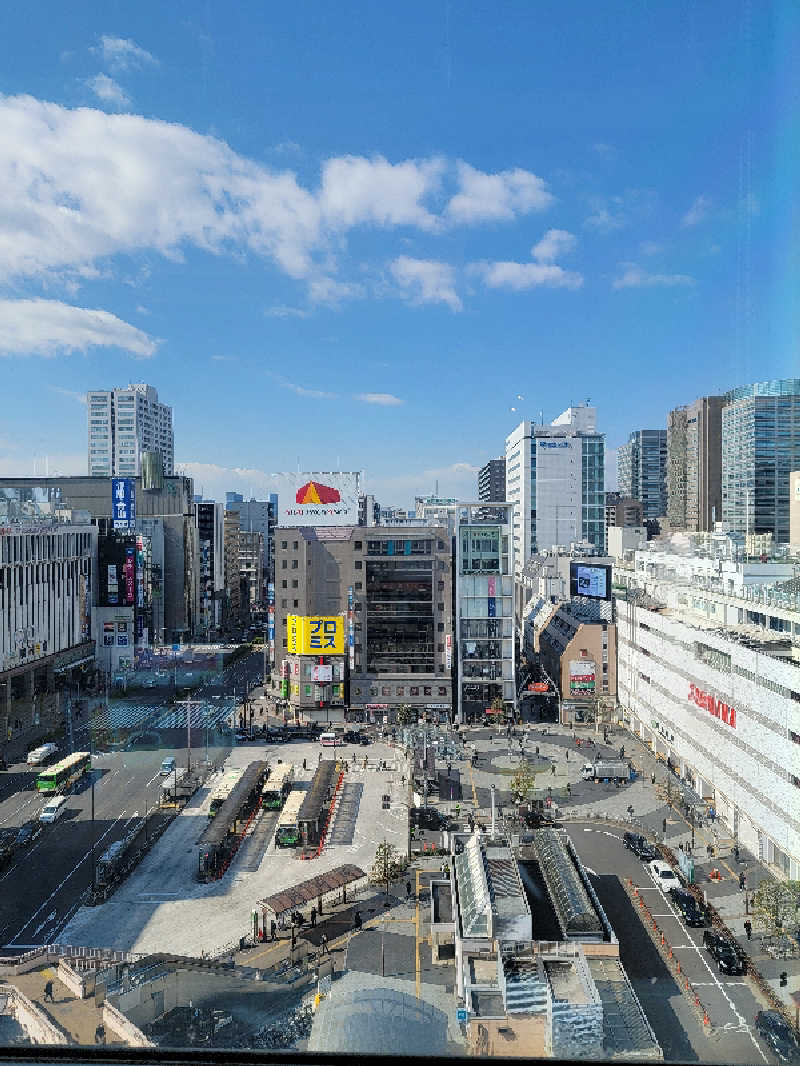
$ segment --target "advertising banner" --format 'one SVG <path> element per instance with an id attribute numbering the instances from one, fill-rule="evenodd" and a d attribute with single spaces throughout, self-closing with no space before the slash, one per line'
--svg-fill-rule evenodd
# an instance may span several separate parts
<path id="1" fill-rule="evenodd" d="M 358 524 L 359 473 L 317 471 L 301 473 L 282 473 L 274 475 L 278 500 L 278 526 L 345 526 Z"/>
<path id="2" fill-rule="evenodd" d="M 313 666 L 312 681 L 320 683 L 331 682 L 333 679 L 332 665 L 318 665 Z"/>
<path id="3" fill-rule="evenodd" d="M 452 663 L 452 636 L 449 634 L 447 634 L 446 639 L 446 669 L 451 671 Z"/>
<path id="4" fill-rule="evenodd" d="M 137 608 L 144 608 L 144 545 L 142 536 L 136 537 L 136 567 L 135 571 L 136 589 L 136 604 Z"/>
<path id="5" fill-rule="evenodd" d="M 103 622 L 103 646 L 106 647 L 113 646 L 115 642 L 115 622 Z"/>
<path id="6" fill-rule="evenodd" d="M 126 548 L 125 561 L 123 569 L 125 589 L 125 596 L 124 603 L 128 605 L 133 605 L 135 600 L 135 549 L 131 547 Z"/>
<path id="7" fill-rule="evenodd" d="M 289 615 L 287 619 L 287 650 L 289 654 L 307 655 L 312 654 L 325 654 L 344 655 L 344 620 L 342 616 L 303 616 Z"/>
<path id="8" fill-rule="evenodd" d="M 595 665 L 593 661 L 589 660 L 569 661 L 570 683 L 570 692 L 594 692 L 596 684 Z"/>
<path id="9" fill-rule="evenodd" d="M 113 530 L 131 530 L 135 528 L 135 480 L 131 478 L 112 478 Z"/>
<path id="10" fill-rule="evenodd" d="M 117 564 L 109 564 L 107 567 L 107 601 L 109 605 L 117 605 L 119 602 L 119 592 Z"/>

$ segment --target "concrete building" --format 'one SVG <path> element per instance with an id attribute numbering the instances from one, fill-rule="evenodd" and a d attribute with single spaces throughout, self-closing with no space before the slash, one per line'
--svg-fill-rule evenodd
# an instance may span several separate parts
<path id="1" fill-rule="evenodd" d="M 733 530 L 744 534 L 772 532 L 778 545 L 789 543 L 789 474 L 800 466 L 800 378 L 760 382 L 736 388 L 725 395 L 725 405 L 722 412 L 722 518 Z"/>
<path id="2" fill-rule="evenodd" d="M 667 499 L 666 513 L 671 530 L 710 531 L 722 517 L 722 410 L 726 399 L 722 396 L 706 396 L 699 398 L 690 405 L 677 408 L 669 413 L 667 421 L 667 454 L 666 467 Z"/>
<path id="3" fill-rule="evenodd" d="M 225 579 L 225 595 L 223 617 L 223 627 L 227 630 L 241 626 L 241 595 L 239 561 L 239 539 L 240 517 L 238 511 L 225 510 L 223 524 L 224 565 Z"/>
<path id="4" fill-rule="evenodd" d="M 143 476 L 135 479 L 136 498 L 135 531 L 149 537 L 151 549 L 150 564 L 153 595 L 152 642 L 172 642 L 191 638 L 195 632 L 199 607 L 199 551 L 194 512 L 192 479 L 180 476 L 162 478 L 159 487 L 148 487 Z M 58 477 L 0 478 L 0 524 L 20 518 L 52 515 L 65 508 L 85 512 L 96 521 L 113 519 L 112 481 L 110 477 L 90 476 Z"/>
<path id="5" fill-rule="evenodd" d="M 656 519 L 666 514 L 667 502 L 666 470 L 667 464 L 667 430 L 635 430 L 630 434 L 628 442 L 618 449 L 618 483 L 620 496 L 642 502 L 642 520 Z"/>
<path id="6" fill-rule="evenodd" d="M 242 495 L 234 492 L 227 492 L 225 506 L 227 510 L 236 511 L 240 514 L 240 529 L 249 532 L 258 532 L 262 534 L 264 543 L 263 558 L 263 579 L 265 584 L 274 580 L 274 553 L 275 531 L 277 526 L 278 498 L 277 494 L 270 494 L 269 500 L 261 501 L 252 498 L 248 501 L 244 500 Z"/>
<path id="7" fill-rule="evenodd" d="M 570 725 L 575 708 L 582 705 L 590 706 L 593 713 L 602 713 L 603 708 L 610 709 L 616 705 L 617 626 L 608 618 L 603 618 L 598 608 L 606 605 L 575 599 L 557 606 L 542 604 L 531 620 L 534 639 L 534 652 L 538 654 L 540 663 L 558 687 L 561 703 L 561 722 Z"/>
<path id="8" fill-rule="evenodd" d="M 800 781 L 800 594 L 793 567 L 785 562 L 745 563 L 735 537 L 709 533 L 703 537 L 673 537 L 670 542 L 635 553 L 633 562 L 615 568 L 615 586 L 626 589 L 615 597 L 618 629 L 618 697 L 627 724 L 717 809 L 722 831 L 791 878 L 800 877 L 800 820 L 797 816 Z"/>
<path id="9" fill-rule="evenodd" d="M 648 539 L 646 526 L 608 526 L 607 531 L 607 547 L 608 557 L 615 561 L 621 559 L 629 552 L 644 546 Z"/>
<path id="10" fill-rule="evenodd" d="M 521 569 L 534 552 L 584 539 L 589 541 L 602 553 L 605 542 L 605 435 L 596 431 L 596 409 L 588 405 L 581 407 L 570 407 L 547 426 L 524 421 L 506 438 L 506 497 L 515 506 L 513 536 L 514 555 L 517 569 Z"/>
<path id="11" fill-rule="evenodd" d="M 376 527 L 368 531 L 358 527 L 279 528 L 276 545 L 275 622 L 276 658 L 278 665 L 288 656 L 288 616 L 347 616 L 349 690 L 344 700 L 355 718 L 394 717 L 399 706 L 407 704 L 422 714 L 449 717 L 452 704 L 451 668 L 453 636 L 452 547 L 444 528 L 414 526 L 398 530 Z"/>
<path id="12" fill-rule="evenodd" d="M 94 589 L 97 577 L 97 529 L 87 522 L 71 524 L 52 517 L 4 524 L 0 529 L 0 708 L 2 750 L 29 744 L 62 724 L 66 702 L 86 684 L 94 668 L 95 652 L 92 629 Z"/>
<path id="13" fill-rule="evenodd" d="M 639 527 L 644 526 L 643 505 L 640 500 L 624 496 L 618 492 L 606 492 L 605 513 L 606 530 L 612 527 Z"/>
<path id="14" fill-rule="evenodd" d="M 506 500 L 506 461 L 505 456 L 489 460 L 480 470 L 478 476 L 478 499 L 482 501 L 493 502 L 491 501 L 502 502 Z"/>
<path id="15" fill-rule="evenodd" d="M 174 475 L 174 437 L 172 419 L 172 408 L 159 402 L 157 390 L 150 385 L 139 383 L 112 390 L 93 390 L 87 393 L 88 445 L 88 475 L 93 476 L 121 476 L 136 477 L 142 474 L 143 459 L 146 453 L 155 453 L 160 456 L 163 473 L 168 476 Z"/>
<path id="16" fill-rule="evenodd" d="M 380 524 L 380 519 L 381 509 L 380 505 L 372 494 L 361 494 L 359 497 L 359 513 L 358 522 L 359 526 L 366 526 L 370 527 Z"/>
<path id="17" fill-rule="evenodd" d="M 198 628 L 208 639 L 213 635 L 217 635 L 222 625 L 225 588 L 224 525 L 224 508 L 222 504 L 211 501 L 199 501 L 194 504 L 199 543 L 199 603 Z"/>
<path id="18" fill-rule="evenodd" d="M 513 505 L 509 503 L 496 504 L 490 509 L 483 504 L 459 504 L 456 532 L 456 648 L 458 711 L 459 722 L 478 720 L 495 700 L 501 700 L 507 718 L 516 716 L 516 660 L 514 624 L 514 550 L 512 533 Z"/>
<path id="19" fill-rule="evenodd" d="M 243 613 L 260 612 L 266 602 L 263 565 L 264 555 L 264 538 L 261 532 L 240 529 L 238 538 L 239 550 L 239 565 L 240 585 L 244 599 L 240 606 Z"/>

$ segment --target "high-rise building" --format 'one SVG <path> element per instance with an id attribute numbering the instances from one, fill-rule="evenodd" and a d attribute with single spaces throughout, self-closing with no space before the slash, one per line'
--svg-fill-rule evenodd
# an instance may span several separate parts
<path id="1" fill-rule="evenodd" d="M 163 474 L 169 476 L 174 474 L 174 438 L 171 407 L 159 403 L 156 388 L 141 383 L 107 391 L 94 390 L 87 393 L 88 443 L 88 475 L 139 477 L 143 466 L 153 467 L 153 453 L 160 456 Z"/>
<path id="2" fill-rule="evenodd" d="M 278 494 L 270 494 L 267 500 L 262 501 L 252 498 L 247 502 L 242 495 L 234 492 L 227 492 L 225 509 L 238 512 L 240 516 L 240 530 L 261 533 L 263 538 L 262 576 L 265 583 L 271 583 L 274 579 L 274 549 L 278 507 Z"/>
<path id="3" fill-rule="evenodd" d="M 643 523 L 643 505 L 639 499 L 623 496 L 621 492 L 607 492 L 606 497 L 605 513 L 606 517 L 606 527 L 641 527 Z"/>
<path id="4" fill-rule="evenodd" d="M 800 551 L 800 470 L 795 470 L 790 475 L 790 544 L 798 551 Z"/>
<path id="5" fill-rule="evenodd" d="M 501 502 L 505 501 L 506 485 L 506 460 L 504 456 L 488 461 L 480 470 L 478 476 L 478 499 L 482 501 L 494 501 Z"/>
<path id="6" fill-rule="evenodd" d="M 752 534 L 772 532 L 776 543 L 789 543 L 789 474 L 800 466 L 800 378 L 760 382 L 736 388 L 726 394 L 722 415 L 722 518 L 733 532 Z"/>
<path id="7" fill-rule="evenodd" d="M 721 433 L 724 396 L 707 396 L 699 398 L 690 405 L 679 407 L 669 413 L 667 421 L 667 449 L 666 472 L 667 498 L 666 514 L 672 530 L 713 531 L 715 521 L 722 519 L 721 471 L 722 455 Z"/>
<path id="8" fill-rule="evenodd" d="M 225 585 L 224 534 L 224 508 L 222 504 L 211 501 L 194 502 L 196 522 L 198 528 L 200 569 L 199 576 L 199 612 L 198 625 L 201 632 L 206 635 L 214 633 L 221 627 Z"/>
<path id="9" fill-rule="evenodd" d="M 587 541 L 602 553 L 605 543 L 605 435 L 596 431 L 596 408 L 587 405 L 580 407 L 570 407 L 549 425 L 537 425 L 528 421 L 521 422 L 506 439 L 506 495 L 509 502 L 514 503 L 513 540 L 515 565 L 519 571 L 534 551 L 543 551 L 555 546 Z"/>
<path id="10" fill-rule="evenodd" d="M 636 430 L 630 433 L 628 442 L 618 449 L 618 483 L 621 496 L 641 501 L 644 520 L 656 519 L 666 514 L 667 504 L 666 468 L 667 464 L 667 430 Z"/>

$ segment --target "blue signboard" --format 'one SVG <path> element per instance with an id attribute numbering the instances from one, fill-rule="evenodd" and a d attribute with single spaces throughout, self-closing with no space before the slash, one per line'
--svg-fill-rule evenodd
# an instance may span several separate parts
<path id="1" fill-rule="evenodd" d="M 457 1022 L 466 1022 L 468 1018 L 468 1011 L 463 1008 L 457 1008 Z"/>
<path id="2" fill-rule="evenodd" d="M 135 481 L 131 478 L 112 478 L 112 522 L 114 530 L 133 530 L 135 526 Z"/>

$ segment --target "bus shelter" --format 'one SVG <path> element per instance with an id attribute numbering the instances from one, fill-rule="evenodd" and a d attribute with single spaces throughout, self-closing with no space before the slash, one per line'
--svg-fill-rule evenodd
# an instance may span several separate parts
<path id="1" fill-rule="evenodd" d="M 298 821 L 304 844 L 312 846 L 318 844 L 328 816 L 331 802 L 339 773 L 337 761 L 331 760 L 323 760 L 318 767 L 299 812 Z"/>
<path id="2" fill-rule="evenodd" d="M 247 826 L 260 806 L 263 785 L 269 770 L 266 761 L 255 761 L 250 763 L 198 841 L 200 848 L 198 859 L 198 879 L 202 881 L 214 880 L 223 876 L 239 846 Z"/>
<path id="3" fill-rule="evenodd" d="M 351 864 L 346 864 L 325 873 L 317 875 L 298 884 L 278 892 L 260 901 L 258 905 L 262 915 L 262 925 L 265 933 L 269 931 L 272 920 L 280 928 L 292 925 L 292 914 L 310 905 L 315 905 L 318 913 L 322 915 L 324 906 L 328 906 L 338 902 L 347 903 L 347 890 L 354 892 L 368 883 L 368 874 L 360 868 Z"/>

